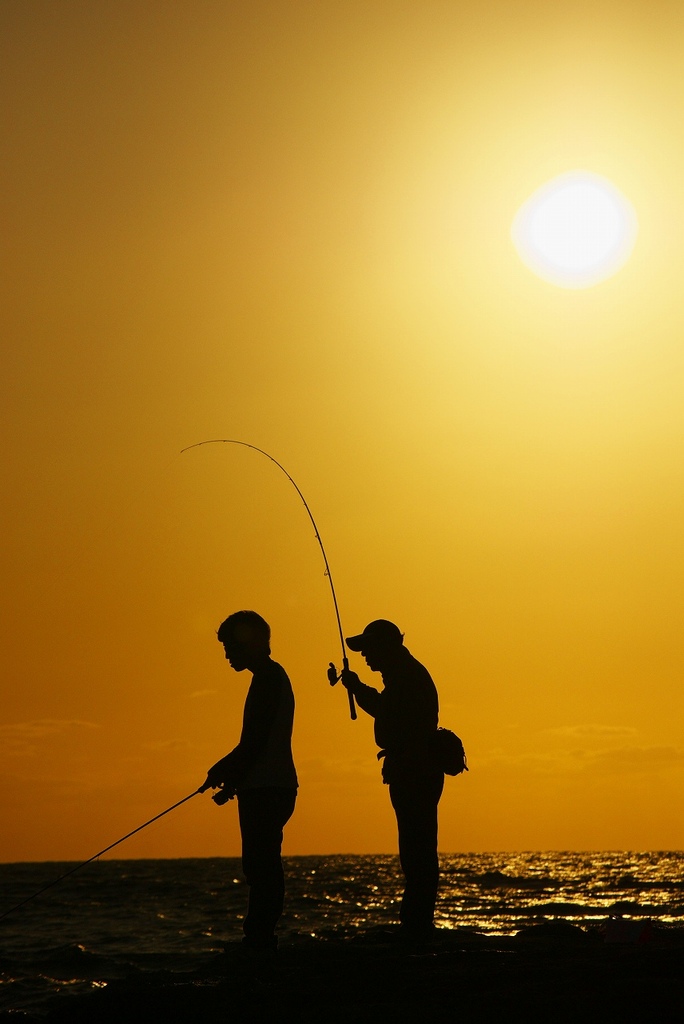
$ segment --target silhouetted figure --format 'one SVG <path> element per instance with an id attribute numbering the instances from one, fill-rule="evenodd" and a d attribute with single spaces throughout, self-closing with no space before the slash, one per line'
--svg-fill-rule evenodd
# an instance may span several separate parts
<path id="1" fill-rule="evenodd" d="M 291 748 L 295 698 L 285 669 L 270 658 L 270 628 L 263 618 L 253 611 L 239 611 L 227 618 L 217 632 L 232 669 L 239 672 L 249 668 L 253 676 L 245 701 L 242 731 L 238 745 L 210 769 L 202 789 L 222 787 L 213 798 L 219 804 L 237 795 L 242 845 L 242 869 L 250 889 L 248 912 L 243 925 L 245 946 L 261 951 L 277 949 L 276 925 L 282 913 L 285 887 L 281 853 L 284 826 L 294 811 L 298 784 Z"/>
<path id="2" fill-rule="evenodd" d="M 360 707 L 375 719 L 375 739 L 381 750 L 377 758 L 384 758 L 382 773 L 384 783 L 389 785 L 390 798 L 397 817 L 400 861 L 405 877 L 405 886 L 400 915 L 403 931 L 409 938 L 422 939 L 432 936 L 434 911 L 439 879 L 437 844 L 438 819 L 437 810 L 444 783 L 444 775 L 437 761 L 436 734 L 438 723 L 438 694 L 431 676 L 403 645 L 403 635 L 396 625 L 386 620 L 374 620 L 359 635 L 345 639 L 349 650 L 360 652 L 371 670 L 381 672 L 384 689 L 379 691 L 361 682 L 357 674 L 345 669 L 341 677 L 343 684 L 352 691 Z"/>

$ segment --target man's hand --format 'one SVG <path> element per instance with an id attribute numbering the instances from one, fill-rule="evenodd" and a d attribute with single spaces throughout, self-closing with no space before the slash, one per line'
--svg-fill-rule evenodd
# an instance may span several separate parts
<path id="1" fill-rule="evenodd" d="M 227 755 L 209 769 L 207 775 L 206 780 L 200 788 L 199 792 L 203 792 L 210 788 L 215 789 L 222 787 L 232 788 L 234 792 L 235 787 L 234 770 L 232 766 L 231 755 Z"/>
<path id="2" fill-rule="evenodd" d="M 348 690 L 356 684 L 361 682 L 357 674 L 348 668 L 343 668 L 340 678 L 342 683 Z"/>

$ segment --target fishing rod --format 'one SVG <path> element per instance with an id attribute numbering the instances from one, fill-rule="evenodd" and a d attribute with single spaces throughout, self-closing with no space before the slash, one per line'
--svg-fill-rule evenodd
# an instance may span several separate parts
<path id="1" fill-rule="evenodd" d="M 305 507 L 314 529 L 315 535 L 321 550 L 325 567 L 325 573 L 330 585 L 339 635 L 341 645 L 343 669 L 348 670 L 349 666 L 338 604 L 332 576 L 324 546 L 315 520 L 307 502 L 302 492 L 292 477 L 287 471 L 275 458 L 265 451 L 249 443 L 231 439 L 212 439 L 193 444 L 181 450 L 181 454 L 196 447 L 216 443 L 228 443 L 243 446 L 256 451 L 270 460 L 283 472 L 295 489 Z M 354 697 L 352 691 L 347 690 L 351 720 L 356 720 L 357 715 Z M 334 665 L 330 663 L 327 677 L 331 685 L 335 685 L 339 678 Z"/>
<path id="2" fill-rule="evenodd" d="M 85 861 L 72 868 L 11 908 L 0 915 L 0 921 L 41 894 L 100 857 L 129 838 L 203 791 L 202 787 L 166 809 L 94 855 Z"/>

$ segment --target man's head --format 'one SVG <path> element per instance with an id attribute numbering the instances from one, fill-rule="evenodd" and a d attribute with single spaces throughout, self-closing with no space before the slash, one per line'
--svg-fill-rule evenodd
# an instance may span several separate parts
<path id="1" fill-rule="evenodd" d="M 221 625 L 217 633 L 218 640 L 223 645 L 226 657 L 232 668 L 238 671 L 253 667 L 270 655 L 270 628 L 267 622 L 254 611 L 244 610 L 230 615 Z"/>
<path id="2" fill-rule="evenodd" d="M 350 650 L 360 652 L 368 665 L 373 671 L 381 671 L 394 660 L 403 646 L 403 635 L 395 624 L 387 620 L 379 619 L 368 624 L 361 634 L 346 639 L 346 643 Z"/>

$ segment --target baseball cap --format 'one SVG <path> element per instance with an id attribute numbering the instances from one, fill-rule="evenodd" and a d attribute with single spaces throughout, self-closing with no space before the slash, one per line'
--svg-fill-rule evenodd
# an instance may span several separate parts
<path id="1" fill-rule="evenodd" d="M 345 641 L 348 648 L 353 651 L 361 651 L 366 645 L 403 645 L 403 635 L 397 626 L 388 620 L 379 619 L 373 621 L 366 626 L 361 634 L 347 638 Z"/>

